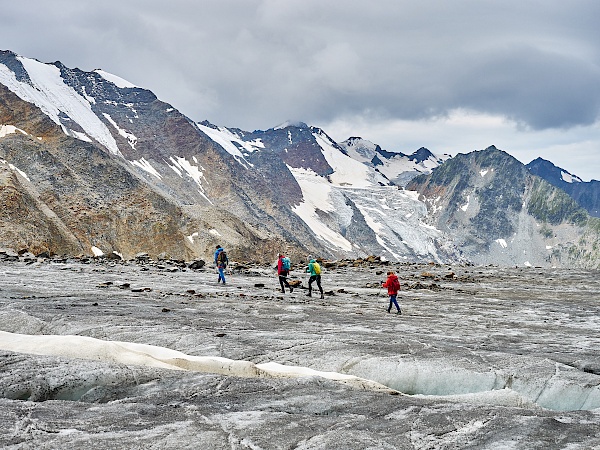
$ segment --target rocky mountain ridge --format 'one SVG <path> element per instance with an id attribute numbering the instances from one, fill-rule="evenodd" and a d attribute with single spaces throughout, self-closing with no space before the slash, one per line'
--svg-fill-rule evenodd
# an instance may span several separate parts
<path id="1" fill-rule="evenodd" d="M 595 217 L 600 217 L 600 181 L 596 180 L 585 182 L 578 177 L 556 166 L 551 162 L 540 158 L 536 158 L 527 165 L 528 170 L 533 174 L 542 178 L 554 186 L 564 191 L 580 205 L 587 210 L 589 214 Z"/>
<path id="2" fill-rule="evenodd" d="M 337 144 L 324 130 L 301 123 L 286 123 L 268 130 L 247 131 L 216 126 L 208 122 L 194 122 L 150 92 L 100 70 L 89 72 L 68 68 L 58 62 L 46 64 L 5 51 L 0 53 L 0 204 L 0 247 L 65 254 L 117 253 L 128 259 L 137 253 L 166 254 L 185 259 L 210 256 L 216 243 L 224 244 L 233 258 L 269 260 L 282 251 L 299 260 L 310 254 L 330 259 L 376 255 L 395 261 L 467 262 L 471 259 L 506 264 L 598 264 L 593 248 L 598 239 L 585 214 L 575 223 L 551 223 L 552 230 L 568 228 L 555 236 L 561 255 L 548 256 L 544 239 L 523 240 L 517 248 L 536 257 L 506 257 L 489 243 L 508 238 L 508 233 L 533 220 L 531 213 L 518 206 L 533 184 L 522 164 L 506 163 L 498 150 L 485 153 L 507 171 L 485 186 L 449 174 L 457 164 L 464 164 L 465 157 L 438 156 L 423 148 L 410 155 L 391 152 L 357 136 Z M 472 226 L 456 226 L 472 218 L 470 210 L 461 221 L 454 210 L 465 204 L 464 194 L 469 187 L 475 187 L 484 209 L 479 208 Z M 451 196 L 433 208 L 428 195 L 439 189 Z M 501 207 L 489 207 L 498 196 Z M 543 201 L 535 210 L 542 217 Z M 408 183 L 419 174 L 420 183 Z"/>
<path id="3" fill-rule="evenodd" d="M 564 192 L 529 172 L 526 166 L 508 154 L 492 146 L 484 150 L 458 155 L 445 163 L 429 175 L 422 175 L 412 180 L 406 188 L 420 192 L 420 199 L 428 205 L 430 223 L 448 234 L 461 249 L 469 260 L 482 264 L 521 265 L 570 265 L 585 264 L 584 259 L 593 266 L 598 257 L 599 221 L 591 216 Z"/>

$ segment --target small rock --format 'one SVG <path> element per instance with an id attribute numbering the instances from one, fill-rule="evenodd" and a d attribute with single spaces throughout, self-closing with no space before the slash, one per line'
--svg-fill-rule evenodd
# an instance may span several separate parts
<path id="1" fill-rule="evenodd" d="M 187 267 L 193 270 L 202 269 L 205 265 L 206 264 L 204 260 L 194 260 L 196 261 L 192 261 Z"/>

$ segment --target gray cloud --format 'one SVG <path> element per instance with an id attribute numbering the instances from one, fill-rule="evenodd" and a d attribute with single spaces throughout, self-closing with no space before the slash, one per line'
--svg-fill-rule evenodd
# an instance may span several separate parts
<path id="1" fill-rule="evenodd" d="M 557 1 L 512 0 L 501 2 L 423 0 L 418 2 L 396 0 L 325 2 L 314 0 L 157 1 L 153 0 L 119 1 L 31 0 L 21 4 L 2 5 L 0 37 L 1 47 L 46 62 L 59 60 L 69 67 L 91 70 L 100 67 L 148 89 L 195 120 L 207 119 L 215 123 L 247 129 L 268 128 L 290 118 L 316 124 L 328 124 L 345 117 L 362 117 L 371 121 L 420 120 L 442 117 L 457 109 L 506 117 L 524 130 L 566 129 L 598 123 L 600 108 L 600 32 L 596 22 L 600 14 L 600 3 L 593 0 Z"/>

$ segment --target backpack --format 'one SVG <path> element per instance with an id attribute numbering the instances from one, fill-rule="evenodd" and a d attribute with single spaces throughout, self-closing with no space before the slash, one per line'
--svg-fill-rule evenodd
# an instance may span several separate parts
<path id="1" fill-rule="evenodd" d="M 282 258 L 282 268 L 289 271 L 291 268 L 291 262 L 290 258 L 286 257 Z"/>
<path id="2" fill-rule="evenodd" d="M 321 269 L 320 265 L 316 262 L 314 263 L 313 264 L 313 270 L 316 276 L 321 274 Z"/>
<path id="3" fill-rule="evenodd" d="M 228 262 L 228 258 L 226 252 L 224 251 L 222 251 L 218 254 L 217 259 L 217 263 L 220 265 L 226 266 Z"/>
<path id="4" fill-rule="evenodd" d="M 399 278 L 394 278 L 391 282 L 391 286 L 394 291 L 399 291 L 400 289 L 400 283 L 398 279 Z"/>

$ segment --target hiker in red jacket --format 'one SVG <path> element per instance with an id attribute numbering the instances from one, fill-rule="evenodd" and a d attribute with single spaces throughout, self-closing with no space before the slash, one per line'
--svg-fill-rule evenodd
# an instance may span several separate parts
<path id="1" fill-rule="evenodd" d="M 386 312 L 390 313 L 391 311 L 392 305 L 395 305 L 397 309 L 397 313 L 395 314 L 401 315 L 401 310 L 396 300 L 398 292 L 400 289 L 400 284 L 397 276 L 392 270 L 387 272 L 388 277 L 386 281 L 381 286 L 387 288 L 390 298 L 390 302 Z"/>
<path id="2" fill-rule="evenodd" d="M 276 267 L 278 273 L 278 277 L 282 292 L 285 293 L 285 289 L 284 286 L 288 287 L 290 293 L 293 293 L 293 288 L 287 280 L 291 266 L 290 259 L 286 257 L 282 254 L 278 254 L 277 266 Z"/>

